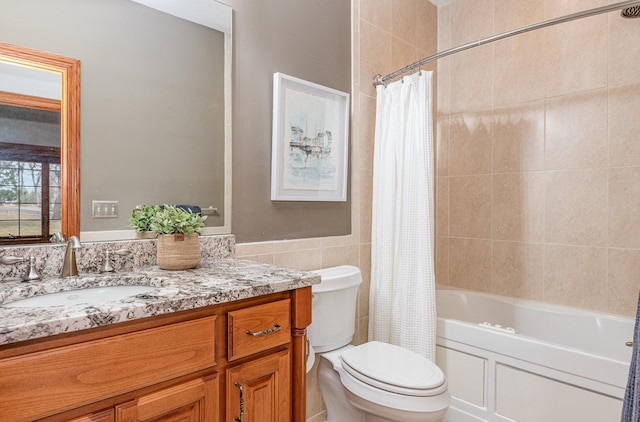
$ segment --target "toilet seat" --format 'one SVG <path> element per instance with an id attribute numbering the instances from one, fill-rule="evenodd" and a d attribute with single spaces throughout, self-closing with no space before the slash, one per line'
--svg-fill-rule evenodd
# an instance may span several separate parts
<path id="1" fill-rule="evenodd" d="M 350 348 L 341 353 L 342 366 L 346 373 L 361 382 L 375 388 L 406 396 L 427 397 L 443 393 L 447 388 L 446 379 L 442 371 L 433 362 L 418 354 L 404 348 L 386 343 L 372 341 L 362 345 Z"/>

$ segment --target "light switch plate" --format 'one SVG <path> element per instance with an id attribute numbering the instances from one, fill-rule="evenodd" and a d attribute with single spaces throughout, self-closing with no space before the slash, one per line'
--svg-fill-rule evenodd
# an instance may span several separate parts
<path id="1" fill-rule="evenodd" d="M 118 205 L 119 201 L 103 200 L 92 200 L 92 218 L 118 218 Z"/>

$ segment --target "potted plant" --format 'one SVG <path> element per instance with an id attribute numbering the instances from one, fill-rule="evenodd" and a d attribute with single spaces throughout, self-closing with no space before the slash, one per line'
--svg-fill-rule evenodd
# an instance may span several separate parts
<path id="1" fill-rule="evenodd" d="M 156 205 L 149 205 L 143 204 L 138 206 L 133 210 L 130 218 L 129 219 L 130 227 L 134 229 L 138 238 L 154 238 L 158 235 L 152 231 L 150 225 L 151 225 L 151 221 L 155 214 L 161 210 L 160 206 Z"/>
<path id="2" fill-rule="evenodd" d="M 175 270 L 182 270 L 197 267 L 200 260 L 200 251 L 199 234 L 204 228 L 204 222 L 208 216 L 203 216 L 188 209 L 179 208 L 172 205 L 165 205 L 157 210 L 150 221 L 150 229 L 158 235 L 157 244 L 157 262 L 160 269 Z"/>

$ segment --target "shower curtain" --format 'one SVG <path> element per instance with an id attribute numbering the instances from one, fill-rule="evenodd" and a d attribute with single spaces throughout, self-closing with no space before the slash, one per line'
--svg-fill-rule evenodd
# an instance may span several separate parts
<path id="1" fill-rule="evenodd" d="M 371 269 L 369 325 L 369 340 L 376 340 L 398 345 L 414 351 L 434 361 L 436 322 L 434 258 L 433 141 L 431 72 L 422 71 L 385 86 L 379 85 L 377 89 L 377 101 L 374 156 Z"/>
<path id="2" fill-rule="evenodd" d="M 640 422 L 640 296 L 638 300 L 633 340 L 633 348 L 627 384 L 623 404 L 623 408 L 621 418 L 621 422 Z"/>

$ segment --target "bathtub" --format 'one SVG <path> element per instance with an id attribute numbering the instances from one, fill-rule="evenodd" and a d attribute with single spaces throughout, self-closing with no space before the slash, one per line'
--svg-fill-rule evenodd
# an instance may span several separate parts
<path id="1" fill-rule="evenodd" d="M 632 349 L 628 344 L 633 338 L 634 319 L 614 315 L 587 311 L 574 308 L 462 290 L 437 288 L 437 363 L 447 376 L 452 403 L 446 418 L 447 422 L 469 422 L 473 421 L 518 422 L 612 422 L 619 421 L 627 378 Z"/>

